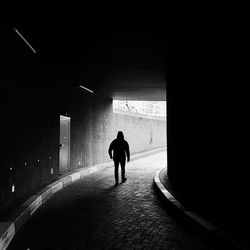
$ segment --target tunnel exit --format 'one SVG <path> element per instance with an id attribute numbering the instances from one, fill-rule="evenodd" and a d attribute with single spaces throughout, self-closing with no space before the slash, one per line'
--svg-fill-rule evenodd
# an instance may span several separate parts
<path id="1" fill-rule="evenodd" d="M 166 132 L 166 101 L 148 101 L 126 100 L 113 100 L 113 111 L 115 114 L 116 120 L 116 124 L 119 124 L 119 129 L 123 131 L 126 137 L 129 141 L 131 145 L 132 153 L 145 151 L 154 149 L 159 147 L 166 146 L 166 141 L 167 137 Z"/>

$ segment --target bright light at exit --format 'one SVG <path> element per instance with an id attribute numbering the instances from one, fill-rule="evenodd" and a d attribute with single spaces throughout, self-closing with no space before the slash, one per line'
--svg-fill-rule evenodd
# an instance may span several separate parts
<path id="1" fill-rule="evenodd" d="M 117 100 L 113 100 L 113 111 L 116 112 L 120 112 L 118 111 L 134 114 L 142 114 L 157 117 L 166 118 L 166 101 L 135 101 Z"/>

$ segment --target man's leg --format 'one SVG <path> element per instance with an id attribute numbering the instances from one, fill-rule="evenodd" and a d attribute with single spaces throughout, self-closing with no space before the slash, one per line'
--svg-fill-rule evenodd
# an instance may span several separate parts
<path id="1" fill-rule="evenodd" d="M 115 165 L 114 172 L 116 184 L 118 184 L 118 179 L 119 181 L 118 177 L 119 179 L 118 175 L 118 171 L 119 163 L 118 161 L 114 161 L 114 167 Z"/>
<path id="2" fill-rule="evenodd" d="M 122 182 L 124 182 L 128 179 L 125 177 L 125 160 L 123 160 L 120 162 L 121 166 L 121 170 L 122 178 Z"/>

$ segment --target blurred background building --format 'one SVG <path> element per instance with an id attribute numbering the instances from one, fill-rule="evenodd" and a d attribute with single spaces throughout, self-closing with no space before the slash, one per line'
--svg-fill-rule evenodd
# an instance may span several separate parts
<path id="1" fill-rule="evenodd" d="M 147 115 L 161 117 L 163 118 L 166 117 L 166 102 L 164 101 L 138 101 L 118 100 L 113 100 L 113 106 L 114 112 L 118 112 L 121 110 L 134 113 Z"/>

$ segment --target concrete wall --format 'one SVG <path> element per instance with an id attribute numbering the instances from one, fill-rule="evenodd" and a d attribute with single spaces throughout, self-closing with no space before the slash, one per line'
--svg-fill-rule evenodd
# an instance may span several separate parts
<path id="1" fill-rule="evenodd" d="M 228 215 L 228 222 L 231 218 L 231 214 L 237 215 L 242 223 L 249 217 L 249 206 L 246 200 L 249 188 L 249 178 L 248 169 L 249 157 L 247 152 L 249 123 L 247 119 L 249 100 L 246 82 L 242 77 L 242 70 L 236 69 L 239 61 L 233 59 L 232 54 L 228 52 L 232 46 L 227 39 L 223 38 L 217 23 L 213 26 L 211 22 L 197 22 L 194 17 L 195 23 L 187 22 L 188 18 L 182 24 L 175 28 L 178 32 L 176 47 L 172 52 L 172 60 L 169 64 L 167 78 L 167 104 L 168 122 L 167 126 L 168 132 L 168 173 L 170 178 L 184 195 L 195 202 L 204 206 L 207 211 L 214 211 L 218 217 Z"/>
<path id="2" fill-rule="evenodd" d="M 72 82 L 72 78 L 65 75 L 61 76 L 54 72 L 44 72 L 37 68 L 23 72 L 16 71 L 1 79 L 1 102 L 4 131 L 1 143 L 0 180 L 0 207 L 15 199 L 31 192 L 57 179 L 59 174 L 59 145 L 60 115 L 65 115 L 71 117 L 71 159 L 70 170 L 89 166 L 110 160 L 107 152 L 110 143 L 116 136 L 118 130 L 123 130 L 126 138 L 130 144 L 132 154 L 138 152 L 166 145 L 166 122 L 147 119 L 142 119 L 113 113 L 112 100 L 101 96 L 96 93 L 92 94 L 76 87 Z M 11 192 L 13 183 L 15 187 L 15 192 Z M 53 174 L 50 173 L 53 168 Z"/>
<path id="3" fill-rule="evenodd" d="M 73 170 L 81 167 L 88 166 L 108 161 L 110 160 L 108 153 L 108 148 L 112 140 L 116 138 L 118 130 L 124 131 L 125 139 L 129 142 L 131 154 L 167 145 L 166 144 L 166 122 L 157 120 L 134 117 L 117 113 L 113 113 L 112 102 L 111 100 L 97 97 L 95 95 L 91 96 L 88 92 L 84 92 L 79 95 L 85 98 L 79 99 L 79 103 L 82 102 L 82 111 L 80 112 L 76 107 L 72 108 L 71 117 L 72 126 L 71 135 L 72 142 L 71 145 L 71 166 Z M 89 103 L 85 103 L 87 99 L 85 95 L 90 97 Z"/>
<path id="4" fill-rule="evenodd" d="M 116 113 L 114 113 L 114 122 L 112 130 L 113 130 L 112 134 L 116 139 L 117 130 L 122 130 L 124 133 L 125 139 L 129 142 L 130 146 L 131 153 L 133 153 L 147 150 L 166 145 L 166 122 L 164 121 L 137 117 Z"/>

